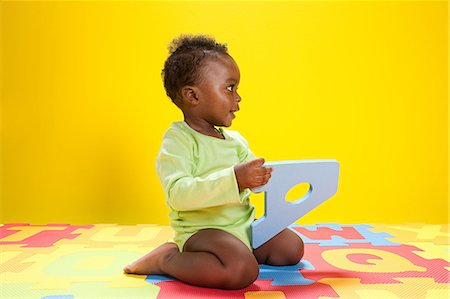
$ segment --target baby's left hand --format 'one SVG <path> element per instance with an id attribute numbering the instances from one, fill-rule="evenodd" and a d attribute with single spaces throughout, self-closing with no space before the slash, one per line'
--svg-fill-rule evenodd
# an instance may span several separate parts
<path id="1" fill-rule="evenodd" d="M 264 167 L 265 160 L 263 158 L 260 158 L 247 162 L 235 165 L 234 169 L 239 189 L 240 192 L 247 188 L 255 188 L 267 184 L 271 176 L 272 168 L 270 167 Z"/>

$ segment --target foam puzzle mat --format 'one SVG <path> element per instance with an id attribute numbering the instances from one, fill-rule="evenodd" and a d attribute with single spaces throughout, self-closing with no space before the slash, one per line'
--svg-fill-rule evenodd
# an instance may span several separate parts
<path id="1" fill-rule="evenodd" d="M 76 299 L 81 298 L 156 298 L 160 299 L 193 298 L 240 298 L 244 299 L 321 298 L 450 298 L 449 225 L 411 224 L 390 225 L 386 224 L 358 224 L 354 225 L 334 224 L 300 225 L 294 224 L 291 228 L 301 235 L 305 243 L 305 254 L 303 260 L 295 266 L 277 267 L 261 265 L 258 280 L 244 290 L 229 291 L 191 286 L 166 276 L 124 275 L 122 270 L 125 265 L 172 238 L 171 227 L 152 225 L 138 225 L 130 226 L 107 224 L 85 225 L 54 224 L 40 225 L 16 223 L 0 225 L 0 298 Z"/>

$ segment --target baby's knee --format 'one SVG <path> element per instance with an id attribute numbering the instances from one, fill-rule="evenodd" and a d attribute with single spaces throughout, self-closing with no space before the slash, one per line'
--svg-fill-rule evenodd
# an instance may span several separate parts
<path id="1" fill-rule="evenodd" d="M 286 248 L 287 252 L 285 252 L 286 262 L 286 264 L 290 264 L 293 265 L 299 263 L 302 258 L 303 258 L 304 252 L 304 245 L 303 240 L 299 237 L 293 240 L 296 240 L 292 242 L 291 242 L 290 246 Z"/>
<path id="2" fill-rule="evenodd" d="M 234 264 L 226 268 L 227 276 L 224 282 L 224 289 L 235 290 L 242 289 L 247 287 L 253 283 L 258 278 L 259 272 L 259 266 L 255 260 L 248 261 L 236 260 Z"/>

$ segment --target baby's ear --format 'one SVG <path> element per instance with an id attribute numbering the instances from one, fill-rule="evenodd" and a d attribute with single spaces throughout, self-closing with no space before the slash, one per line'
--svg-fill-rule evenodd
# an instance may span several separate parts
<path id="1" fill-rule="evenodd" d="M 198 103 L 198 98 L 196 93 L 197 89 L 196 90 L 195 86 L 188 86 L 188 85 L 181 88 L 181 95 L 184 102 L 191 105 L 197 105 Z"/>

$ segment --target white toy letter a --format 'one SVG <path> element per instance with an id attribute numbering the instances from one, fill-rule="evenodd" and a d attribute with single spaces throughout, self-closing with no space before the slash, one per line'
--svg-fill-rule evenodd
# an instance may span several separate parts
<path id="1" fill-rule="evenodd" d="M 259 192 L 264 191 L 265 209 L 265 215 L 252 223 L 252 244 L 253 248 L 257 248 L 273 237 L 287 227 L 325 201 L 335 194 L 337 190 L 339 173 L 339 163 L 335 160 L 307 160 L 303 161 L 291 161 L 273 162 L 265 163 L 264 166 L 273 167 L 272 177 L 266 185 L 251 190 L 254 192 Z M 294 202 L 288 202 L 285 200 L 287 192 L 292 188 L 297 185 L 305 182 L 310 184 L 310 189 L 306 195 Z"/>

